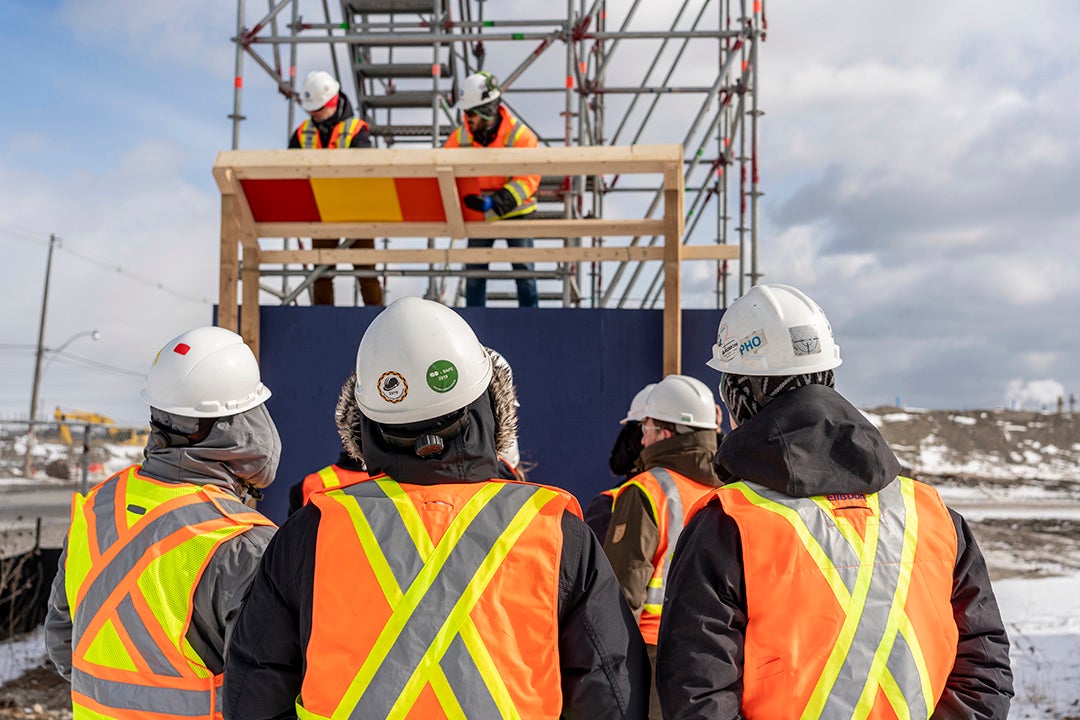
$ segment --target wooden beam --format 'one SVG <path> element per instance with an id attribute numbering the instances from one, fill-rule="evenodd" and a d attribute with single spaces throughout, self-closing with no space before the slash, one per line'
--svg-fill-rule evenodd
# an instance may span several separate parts
<path id="1" fill-rule="evenodd" d="M 662 234 L 664 226 L 661 219 L 627 220 L 544 219 L 515 222 L 464 222 L 465 237 L 484 238 L 560 238 L 584 236 L 637 236 Z M 258 237 L 268 238 L 287 237 L 336 238 L 345 237 L 454 237 L 449 223 L 367 222 L 333 223 L 291 222 L 255 223 L 255 231 Z"/>
<path id="2" fill-rule="evenodd" d="M 259 303 L 260 249 L 255 235 L 248 229 L 241 228 L 241 238 L 243 253 L 243 261 L 241 269 L 242 289 L 242 299 L 240 332 L 243 338 L 258 360 L 260 349 L 260 320 Z"/>
<path id="3" fill-rule="evenodd" d="M 443 207 L 447 218 L 448 236 L 452 239 L 462 239 L 467 238 L 464 221 L 461 209 L 461 199 L 459 195 L 453 173 L 453 168 L 445 166 L 437 166 L 435 170 L 443 203 Z"/>
<path id="4" fill-rule="evenodd" d="M 476 177 L 494 175 L 544 174 L 549 175 L 590 175 L 603 168 L 604 174 L 661 174 L 672 162 L 682 165 L 682 148 L 678 145 L 637 145 L 623 146 L 529 148 L 442 148 L 366 149 L 361 153 L 327 153 L 321 150 L 232 150 L 219 153 L 214 166 L 216 179 L 219 168 L 232 168 L 238 179 L 263 179 L 401 177 L 433 177 L 433 167 L 452 166 L 455 177 Z"/>
<path id="5" fill-rule="evenodd" d="M 346 263 L 361 264 L 392 263 L 480 263 L 503 262 L 517 263 L 532 262 L 599 262 L 662 261 L 665 257 L 665 247 L 653 246 L 559 247 L 511 248 L 498 247 L 488 248 L 412 248 L 389 250 L 381 249 L 263 250 L 260 255 L 262 264 L 310 264 L 314 265 Z M 738 246 L 683 246 L 681 260 L 716 260 L 738 257 Z M 693 254 L 684 251 L 690 247 L 697 249 Z"/>
<path id="6" fill-rule="evenodd" d="M 664 348 L 664 374 L 677 374 L 681 372 L 681 260 L 684 213 L 684 177 L 680 163 L 679 168 L 669 167 L 665 173 L 664 184 L 664 295 L 665 299 L 663 340 Z"/>
<path id="7" fill-rule="evenodd" d="M 234 331 L 238 331 L 238 294 L 240 225 L 236 210 L 238 201 L 235 194 L 225 193 L 221 197 L 221 234 L 220 259 L 218 326 Z"/>

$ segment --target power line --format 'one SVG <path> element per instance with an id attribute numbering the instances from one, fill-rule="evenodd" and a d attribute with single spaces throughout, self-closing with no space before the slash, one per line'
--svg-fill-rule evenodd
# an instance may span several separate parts
<path id="1" fill-rule="evenodd" d="M 114 271 L 127 279 L 161 291 L 183 300 L 199 304 L 208 305 L 213 304 L 206 298 L 197 298 L 173 289 L 160 282 L 149 280 L 139 273 L 130 271 L 122 266 L 67 248 L 62 242 L 56 247 L 78 259 L 104 269 Z M 19 231 L 14 231 L 10 228 L 0 227 L 0 233 L 23 241 L 38 244 L 47 244 L 47 241 Z"/>
<path id="2" fill-rule="evenodd" d="M 87 358 L 69 353 L 61 352 L 54 355 L 55 358 L 62 361 L 71 366 L 92 370 L 98 370 L 104 372 L 141 378 L 145 379 L 146 373 L 123 368 Z"/>

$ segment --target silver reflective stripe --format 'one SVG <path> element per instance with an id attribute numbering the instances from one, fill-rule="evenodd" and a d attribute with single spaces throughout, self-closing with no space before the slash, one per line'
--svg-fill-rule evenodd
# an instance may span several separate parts
<path id="1" fill-rule="evenodd" d="M 342 127 L 337 139 L 337 149 L 349 149 L 349 134 L 353 127 L 358 125 L 359 121 L 354 117 L 339 123 Z"/>
<path id="2" fill-rule="evenodd" d="M 118 531 L 115 514 L 116 496 L 119 484 L 118 477 L 113 477 L 99 488 L 95 493 L 93 503 L 93 511 L 95 520 L 96 538 L 99 553 L 105 553 L 118 539 Z M 129 479 L 134 476 L 134 471 L 129 471 Z"/>
<path id="3" fill-rule="evenodd" d="M 870 678 L 869 673 L 877 650 L 884 640 L 893 643 L 885 666 L 896 682 L 912 718 L 929 717 L 927 699 L 923 696 L 921 679 L 912 649 L 898 630 L 894 638 L 884 638 L 887 622 L 894 603 L 902 568 L 901 564 L 908 517 L 900 479 L 896 479 L 878 493 L 880 513 L 879 532 L 869 589 L 850 648 L 820 715 L 824 718 L 851 717 Z M 835 522 L 811 500 L 791 498 L 751 483 L 745 483 L 756 493 L 797 511 L 807 528 L 826 554 L 850 593 L 854 591 L 855 579 L 861 559 L 836 527 Z"/>
<path id="4" fill-rule="evenodd" d="M 499 718 L 503 715 L 494 700 L 483 678 L 461 636 L 457 634 L 440 661 L 440 665 L 466 718 Z"/>
<path id="5" fill-rule="evenodd" d="M 158 714 L 166 714 L 190 717 L 205 717 L 209 712 L 211 705 L 211 690 L 187 690 L 131 684 L 94 677 L 75 668 L 72 673 L 72 690 L 89 697 L 110 708 Z"/>
<path id="6" fill-rule="evenodd" d="M 403 593 L 408 589 L 424 566 L 424 562 L 410 538 L 410 533 L 396 507 L 376 481 L 347 487 L 342 491 L 356 499 L 362 510 L 397 582 Z"/>
<path id="7" fill-rule="evenodd" d="M 211 504 L 204 501 L 170 511 L 152 520 L 126 543 L 94 580 L 76 609 L 73 622 L 77 636 L 101 610 L 109 596 L 133 570 L 145 553 L 154 545 L 174 533 L 190 525 L 194 525 L 221 517 L 220 512 Z"/>
<path id="8" fill-rule="evenodd" d="M 646 594 L 646 603 L 652 605 L 662 605 L 665 595 L 666 581 L 671 562 L 672 555 L 684 525 L 684 513 L 679 490 L 675 481 L 667 470 L 661 467 L 649 469 L 650 474 L 656 479 L 667 498 L 667 531 L 668 543 L 666 553 L 662 559 L 663 564 L 660 587 L 648 587 Z"/>
<path id="9" fill-rule="evenodd" d="M 318 130 L 315 124 L 309 120 L 305 120 L 300 131 L 300 143 L 302 149 L 314 149 L 318 147 L 317 141 L 322 142 L 318 134 Z"/>
<path id="10" fill-rule="evenodd" d="M 129 593 L 120 603 L 117 609 L 117 613 L 120 623 L 153 673 L 160 676 L 183 677 L 163 654 L 135 609 Z"/>
<path id="11" fill-rule="evenodd" d="M 827 553 L 831 562 L 849 593 L 854 592 L 861 560 L 854 548 L 844 540 L 835 527 L 834 521 L 813 502 L 802 498 L 793 503 L 791 497 L 754 483 L 746 482 L 747 486 L 762 497 L 782 505 L 796 512 L 813 537 L 820 543 Z"/>
<path id="12" fill-rule="evenodd" d="M 522 127 L 521 121 L 514 120 L 514 125 L 510 133 L 508 133 L 505 145 L 507 147 L 513 147 L 515 142 L 521 131 Z"/>
<path id="13" fill-rule="evenodd" d="M 431 645 L 444 629 L 451 611 L 469 586 L 487 555 L 496 545 L 518 512 L 538 490 L 537 486 L 508 484 L 502 486 L 479 512 L 450 552 L 429 590 L 419 602 L 350 714 L 350 718 L 357 720 L 364 718 L 386 718 Z M 380 505 L 387 503 L 373 498 L 356 497 L 365 515 L 370 518 Z M 401 536 L 377 536 L 381 548 L 386 549 L 402 542 Z M 455 673 L 447 677 L 451 682 L 462 673 Z M 363 483 L 352 488 L 364 488 L 373 484 Z M 469 688 L 478 693 L 482 688 Z"/>

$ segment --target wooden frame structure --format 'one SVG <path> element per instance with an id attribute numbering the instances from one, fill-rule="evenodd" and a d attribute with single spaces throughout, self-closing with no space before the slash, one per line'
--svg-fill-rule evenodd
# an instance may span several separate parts
<path id="1" fill-rule="evenodd" d="M 259 281 L 261 264 L 567 262 L 661 260 L 664 274 L 663 373 L 679 373 L 681 366 L 681 261 L 737 259 L 738 247 L 730 245 L 683 246 L 684 214 L 684 163 L 682 145 L 638 145 L 521 149 L 367 149 L 360 151 L 295 150 L 224 151 L 219 154 L 212 170 L 222 195 L 218 325 L 239 332 L 258 357 L 259 350 Z M 663 217 L 656 219 L 550 219 L 521 222 L 483 222 L 473 211 L 462 211 L 460 187 L 475 177 L 524 175 L 589 176 L 616 174 L 660 174 L 663 179 Z M 663 244 L 592 247 L 262 250 L 258 238 L 302 237 L 321 238 L 364 237 L 463 238 L 566 238 L 615 236 L 663 238 Z M 412 214 L 388 201 L 395 191 L 407 187 L 426 195 L 427 207 Z M 279 200 L 305 193 L 315 201 L 299 209 L 281 207 Z M 379 197 L 378 204 L 361 200 L 369 193 Z"/>

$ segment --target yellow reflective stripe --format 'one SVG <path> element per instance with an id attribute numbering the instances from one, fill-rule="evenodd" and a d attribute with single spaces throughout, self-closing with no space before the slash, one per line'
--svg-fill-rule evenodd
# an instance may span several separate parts
<path id="1" fill-rule="evenodd" d="M 322 480 L 324 487 L 328 488 L 335 487 L 339 487 L 341 484 L 340 480 L 333 468 L 333 466 L 329 466 L 317 472 Z"/>
<path id="2" fill-rule="evenodd" d="M 467 617 L 460 632 L 463 641 L 494 701 L 505 717 L 516 717 L 517 713 L 512 697 L 497 667 L 471 617 Z M 395 505 L 422 559 L 426 562 L 434 551 L 434 546 L 416 506 L 396 482 L 386 479 L 376 481 Z M 431 680 L 433 689 L 443 702 L 436 680 L 452 693 L 452 689 L 440 666 L 436 665 L 437 672 Z M 451 707 L 463 713 L 455 695 Z M 450 706 L 443 703 L 444 709 L 451 718 Z"/>
<path id="3" fill-rule="evenodd" d="M 856 580 L 854 594 L 849 594 L 825 551 L 811 533 L 795 510 L 758 495 L 744 483 L 740 482 L 725 486 L 741 493 L 752 504 L 780 516 L 790 524 L 833 592 L 839 604 L 845 610 L 845 620 L 822 673 L 819 677 L 810 700 L 800 717 L 807 720 L 820 717 L 832 688 L 843 665 L 857 628 L 873 574 L 873 558 L 876 552 L 879 525 L 876 521 L 878 506 L 876 496 L 868 495 L 867 499 L 875 514 L 875 518 L 868 518 L 866 530 L 867 536 L 860 554 L 860 568 Z"/>
<path id="4" fill-rule="evenodd" d="M 750 503 L 781 516 L 792 526 L 802 543 L 829 585 L 840 606 L 846 606 L 850 600 L 849 592 L 835 571 L 829 558 L 823 549 L 804 524 L 796 511 L 759 495 L 741 481 L 724 487 L 739 491 Z"/>
<path id="5" fill-rule="evenodd" d="M 301 699 L 297 697 L 297 701 L 295 704 L 295 710 L 298 720 L 333 720 L 328 716 L 323 716 L 313 712 L 304 707 L 301 703 Z"/>
<path id="6" fill-rule="evenodd" d="M 907 516 L 898 582 L 882 638 L 872 662 L 868 681 L 856 706 L 853 719 L 864 720 L 872 710 L 877 688 L 872 679 L 882 674 L 905 616 L 904 609 L 909 590 L 917 542 L 918 520 L 913 481 L 906 478 L 898 478 Z M 924 697 L 929 700 L 933 695 L 929 682 L 929 673 L 920 647 L 918 653 L 913 646 L 912 652 L 920 677 Z M 907 704 L 897 687 L 897 697 L 888 696 L 894 709 Z"/>
<path id="7" fill-rule="evenodd" d="M 468 720 L 466 715 L 457 698 L 450 683 L 440 668 L 430 678 L 431 687 L 439 702 L 442 709 L 448 720 Z"/>
<path id="8" fill-rule="evenodd" d="M 503 679 L 501 670 L 497 667 L 470 615 L 460 629 L 459 633 L 464 643 L 479 671 L 491 696 L 503 717 L 508 718 L 516 718 L 520 717 L 510 693 Z"/>
<path id="9" fill-rule="evenodd" d="M 421 517 L 413 502 L 397 482 L 387 477 L 374 480 L 394 504 L 422 560 L 426 562 L 434 551 L 434 546 Z"/>
<path id="10" fill-rule="evenodd" d="M 518 717 L 517 712 L 508 689 L 472 619 L 468 617 L 460 633 L 495 702 L 505 717 Z M 426 563 L 435 549 L 421 517 L 415 505 L 398 483 L 388 478 L 374 480 L 394 503 L 422 559 Z M 455 708 L 459 713 L 463 712 L 440 666 L 436 664 L 430 681 L 448 716 L 452 716 L 450 711 Z M 379 558 L 386 568 L 386 583 L 377 571 L 376 573 L 385 596 L 393 605 L 401 601 L 402 593 L 382 552 L 378 549 Z M 439 689 L 440 685 L 446 687 L 451 696 L 445 699 L 452 704 L 446 705 Z M 364 517 L 363 523 L 368 536 L 374 541 L 374 535 Z M 352 503 L 362 517 L 359 507 L 354 498 Z"/>
<path id="11" fill-rule="evenodd" d="M 339 704 L 335 714 L 337 716 L 356 706 L 393 645 L 422 599 L 428 591 L 451 552 L 477 515 L 500 488 L 500 484 L 492 483 L 481 488 L 466 504 L 450 524 L 439 544 L 408 590 L 396 601 L 393 614 L 383 628 L 375 644 Z M 381 566 L 385 571 L 392 587 L 397 586 L 365 517 L 362 524 L 368 541 L 375 546 Z M 366 553 L 370 561 L 374 559 L 370 553 Z M 386 587 L 380 577 L 380 586 Z M 402 701 L 400 695 L 395 707 Z"/>
<path id="12" fill-rule="evenodd" d="M 911 720 L 911 716 L 910 709 L 901 689 L 889 669 L 886 667 L 880 683 L 880 687 L 898 718 L 898 720 Z M 855 715 L 852 717 L 866 717 L 866 715 Z"/>
<path id="13" fill-rule="evenodd" d="M 872 580 L 880 528 L 879 517 L 880 510 L 877 495 L 867 495 L 867 501 L 873 512 L 873 517 L 867 518 L 863 550 L 859 553 L 860 565 L 853 592 L 846 603 L 840 603 L 846 617 L 809 701 L 801 716 L 803 719 L 819 718 L 843 667 L 862 616 Z M 834 569 L 828 574 L 837 577 Z"/>
<path id="14" fill-rule="evenodd" d="M 348 512 L 366 557 L 381 589 L 388 600 L 392 603 L 397 603 L 400 599 L 402 594 L 387 560 L 378 543 L 367 519 L 359 506 L 357 500 L 349 495 L 342 489 L 327 491 L 326 496 L 334 499 Z"/>
<path id="15" fill-rule="evenodd" d="M 836 514 L 834 506 L 822 496 L 808 498 L 817 505 L 825 512 L 827 516 L 831 516 L 836 523 L 838 529 L 851 546 L 857 555 L 861 555 L 863 548 L 863 540 L 855 528 L 853 523 L 849 518 Z"/>
<path id="16" fill-rule="evenodd" d="M 407 709 L 411 707 L 427 682 L 439 658 L 443 656 L 462 625 L 477 603 L 496 572 L 520 536 L 546 504 L 559 495 L 554 491 L 544 488 L 538 490 L 520 509 L 488 553 L 465 591 L 455 604 L 438 635 L 431 645 L 389 713 L 390 717 L 403 717 Z M 500 705 L 500 712 L 504 717 L 519 718 L 515 707 L 506 708 Z M 457 517 L 447 532 L 453 531 Z M 454 539 L 454 545 L 460 539 L 460 535 Z M 446 561 L 444 556 L 439 565 Z M 465 508 L 458 517 L 465 514 Z M 437 550 L 445 544 L 445 539 Z M 494 485 L 496 493 L 499 486 Z"/>
<path id="17" fill-rule="evenodd" d="M 642 483 L 635 480 L 630 480 L 620 488 L 620 490 L 613 501 L 612 506 L 614 511 L 615 504 L 623 489 L 629 486 L 635 486 L 639 488 L 648 500 L 653 517 L 659 528 L 661 520 L 659 511 L 656 503 L 651 494 Z"/>

